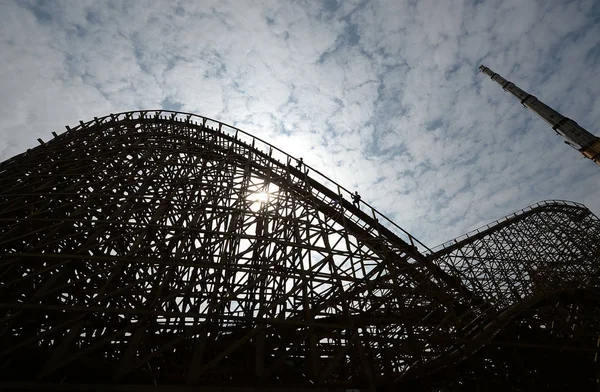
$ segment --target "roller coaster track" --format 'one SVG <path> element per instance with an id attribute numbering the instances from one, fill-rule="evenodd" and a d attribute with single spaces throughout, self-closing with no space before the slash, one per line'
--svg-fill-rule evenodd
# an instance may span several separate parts
<path id="1" fill-rule="evenodd" d="M 588 258 L 580 269 L 570 267 L 567 287 L 557 285 L 555 277 L 529 270 L 532 282 L 519 295 L 508 293 L 502 280 L 481 283 L 481 274 L 494 274 L 478 265 L 479 249 L 464 250 L 548 215 L 559 214 L 580 239 L 583 225 L 593 225 L 592 242 L 599 222 L 582 204 L 547 200 L 431 250 L 366 202 L 357 209 L 350 201 L 352 193 L 320 172 L 262 140 L 224 123 L 188 113 L 155 110 L 112 114 L 86 122 L 0 164 L 0 240 L 0 308 L 7 313 L 0 321 L 0 388 L 56 388 L 59 382 L 85 391 L 98 384 L 113 388 L 155 385 L 221 387 L 376 388 L 423 381 L 426 375 L 445 371 L 484 353 L 495 337 L 513 331 L 521 319 L 563 293 L 595 290 L 590 267 L 599 265 L 596 247 L 576 256 Z M 517 263 L 506 276 L 526 268 Z M 263 202 L 250 199 L 265 194 Z"/>
<path id="2" fill-rule="evenodd" d="M 542 211 L 571 210 L 575 213 L 585 215 L 592 214 L 584 204 L 565 200 L 544 200 L 520 210 L 512 214 L 473 230 L 449 241 L 443 243 L 431 249 L 427 248 L 425 252 L 432 258 L 439 258 L 477 239 L 483 238 L 500 230 L 505 227 L 515 223 Z"/>

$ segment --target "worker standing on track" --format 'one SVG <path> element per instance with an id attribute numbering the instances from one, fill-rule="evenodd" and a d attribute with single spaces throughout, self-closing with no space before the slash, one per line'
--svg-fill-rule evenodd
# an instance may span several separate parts
<path id="1" fill-rule="evenodd" d="M 360 203 L 361 197 L 356 190 L 355 192 L 352 196 L 353 203 L 359 210 L 360 208 Z"/>

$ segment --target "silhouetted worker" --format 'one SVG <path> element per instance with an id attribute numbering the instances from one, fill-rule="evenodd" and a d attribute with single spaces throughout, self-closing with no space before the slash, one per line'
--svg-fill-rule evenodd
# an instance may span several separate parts
<path id="1" fill-rule="evenodd" d="M 300 158 L 297 162 L 297 169 L 300 170 L 302 169 L 303 162 L 303 158 Z"/>
<path id="2" fill-rule="evenodd" d="M 355 192 L 352 196 L 353 203 L 359 210 L 360 208 L 360 203 L 361 197 L 356 190 Z"/>

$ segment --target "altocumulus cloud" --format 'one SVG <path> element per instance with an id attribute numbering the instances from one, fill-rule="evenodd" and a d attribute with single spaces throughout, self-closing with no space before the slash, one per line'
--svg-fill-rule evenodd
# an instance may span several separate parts
<path id="1" fill-rule="evenodd" d="M 597 134 L 600 121 L 600 4 L 596 1 L 499 0 L 481 1 L 193 1 L 7 1 L 0 3 L 0 161 L 33 146 L 37 137 L 48 138 L 50 131 L 111 112 L 156 108 L 193 112 L 231 123 L 286 150 L 350 189 L 359 189 L 364 199 L 431 246 L 540 200 L 554 198 L 585 202 L 597 215 L 600 210 L 598 170 L 566 145 L 543 123 L 476 69 L 482 62 Z"/>

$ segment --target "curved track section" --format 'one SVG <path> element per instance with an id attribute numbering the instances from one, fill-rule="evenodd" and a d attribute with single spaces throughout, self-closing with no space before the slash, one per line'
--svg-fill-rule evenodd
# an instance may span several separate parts
<path id="1" fill-rule="evenodd" d="M 551 200 L 538 203 L 490 224 L 436 247 L 429 257 L 445 271 L 453 276 L 457 276 L 469 288 L 485 298 L 487 303 L 500 307 L 508 306 L 518 302 L 527 297 L 562 288 L 585 288 L 592 284 L 592 280 L 600 268 L 600 220 L 582 204 L 559 200 Z"/>
<path id="2" fill-rule="evenodd" d="M 586 389 L 596 386 L 599 349 L 600 221 L 582 205 L 560 201 L 543 202 L 431 250 L 373 208 L 363 203 L 360 210 L 351 204 L 349 192 L 320 173 L 261 140 L 225 124 L 191 114 L 162 111 L 142 111 L 113 114 L 84 123 L 0 165 L 0 389 L 141 390 L 164 387 L 170 390 L 225 390 L 238 387 L 275 388 L 413 388 L 425 390 L 527 390 L 535 386 Z M 556 375 L 560 366 L 571 373 L 561 381 Z"/>
<path id="3" fill-rule="evenodd" d="M 560 200 L 551 200 L 538 203 L 437 247 L 428 257 L 450 275 L 458 277 L 465 286 L 483 298 L 487 308 L 481 308 L 482 316 L 467 327 L 466 339 L 436 358 L 411 369 L 402 378 L 421 377 L 434 373 L 439 381 L 460 374 L 461 383 L 453 384 L 458 389 L 563 390 L 568 389 L 589 390 L 598 388 L 600 344 L 600 221 L 582 204 Z"/>
<path id="4" fill-rule="evenodd" d="M 456 325 L 467 324 L 476 316 L 469 308 L 474 294 L 422 255 L 416 246 L 425 247 L 370 206 L 354 208 L 345 189 L 277 149 L 239 130 L 205 118 L 174 112 L 126 112 L 92 120 L 0 165 L 0 307 L 5 315 L 0 320 L 0 376 L 5 386 L 34 381 L 51 388 L 61 384 L 258 386 L 341 387 L 369 387 L 389 383 L 416 364 L 450 349 Z"/>

